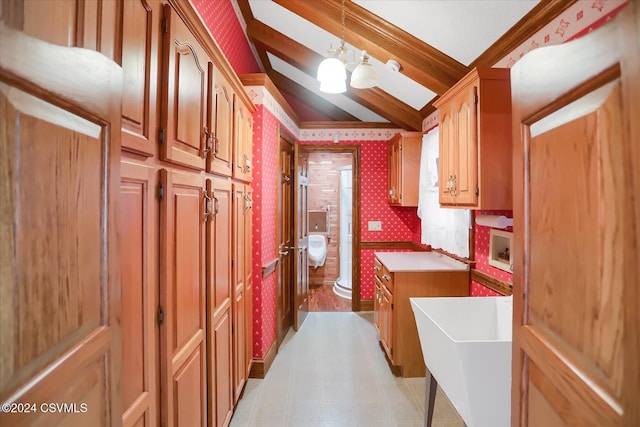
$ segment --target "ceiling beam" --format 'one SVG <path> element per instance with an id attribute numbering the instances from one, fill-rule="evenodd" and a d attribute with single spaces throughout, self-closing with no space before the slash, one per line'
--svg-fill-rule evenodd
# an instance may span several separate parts
<path id="1" fill-rule="evenodd" d="M 507 55 L 512 52 L 536 33 L 576 2 L 578 0 L 542 0 L 484 52 L 468 67 L 471 69 L 477 67 L 492 67 Z"/>
<path id="2" fill-rule="evenodd" d="M 318 66 L 324 58 L 320 55 L 257 20 L 252 20 L 247 26 L 247 34 L 257 48 L 265 50 L 289 63 L 309 75 L 314 76 Z M 422 119 L 420 112 L 376 87 L 371 89 L 358 89 L 350 88 L 344 95 L 393 123 L 398 127 L 410 130 L 420 130 Z M 315 95 L 320 99 L 324 99 Z"/>
<path id="3" fill-rule="evenodd" d="M 353 2 L 348 0 L 345 5 L 345 41 L 368 52 L 371 56 L 383 62 L 393 58 L 403 66 L 400 72 L 439 95 L 445 92 L 468 72 L 468 68 L 454 59 Z M 318 0 L 310 1 L 288 0 L 273 0 L 279 4 L 339 38 L 342 34 L 341 21 L 342 6 L 339 0 Z"/>

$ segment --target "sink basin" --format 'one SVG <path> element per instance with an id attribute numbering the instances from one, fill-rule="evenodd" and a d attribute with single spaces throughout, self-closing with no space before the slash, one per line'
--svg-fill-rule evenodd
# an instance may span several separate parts
<path id="1" fill-rule="evenodd" d="M 452 298 L 410 298 L 416 322 L 423 355 L 427 369 L 435 378 L 468 427 L 497 427 L 510 425 L 511 352 L 512 332 L 512 297 L 454 297 Z"/>

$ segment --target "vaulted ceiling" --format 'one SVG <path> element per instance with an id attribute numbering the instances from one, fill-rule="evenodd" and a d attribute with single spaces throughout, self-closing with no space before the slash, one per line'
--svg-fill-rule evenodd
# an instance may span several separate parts
<path id="1" fill-rule="evenodd" d="M 363 0 L 344 0 L 344 40 L 358 57 L 360 50 L 367 50 L 381 83 L 372 89 L 349 89 L 343 94 L 325 94 L 320 91 L 316 76 L 317 67 L 327 54 L 329 46 L 338 47 L 342 36 L 342 0 L 237 0 L 247 26 L 247 35 L 255 48 L 265 71 L 280 91 L 313 108 L 331 121 L 362 125 L 399 127 L 411 130 L 420 130 L 422 119 L 434 111 L 433 102 L 471 69 L 475 67 L 490 67 L 516 48 L 577 0 Z M 392 58 L 401 64 L 400 72 L 394 72 L 384 64 Z M 303 119 L 302 126 L 314 126 Z"/>

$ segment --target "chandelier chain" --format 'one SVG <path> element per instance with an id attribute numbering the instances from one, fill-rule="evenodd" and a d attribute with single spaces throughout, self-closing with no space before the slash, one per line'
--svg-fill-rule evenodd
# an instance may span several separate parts
<path id="1" fill-rule="evenodd" d="M 344 47 L 345 43 L 345 0 L 342 0 L 341 19 L 342 43 L 342 47 Z"/>

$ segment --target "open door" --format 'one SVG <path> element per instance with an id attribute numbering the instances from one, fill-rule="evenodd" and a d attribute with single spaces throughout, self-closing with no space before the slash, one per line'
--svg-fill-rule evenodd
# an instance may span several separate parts
<path id="1" fill-rule="evenodd" d="M 293 323 L 293 291 L 295 251 L 295 245 L 294 240 L 295 236 L 293 220 L 294 216 L 294 141 L 290 141 L 281 134 L 279 141 L 279 150 L 278 205 L 279 209 L 278 218 L 278 249 L 279 255 L 277 283 L 277 343 L 279 347 Z"/>
<path id="2" fill-rule="evenodd" d="M 95 51 L 57 46 L 35 39 L 9 27 L 23 29 L 23 16 L 9 14 L 0 21 L 0 390 L 0 426 L 77 426 L 116 427 L 122 425 L 120 279 L 117 225 L 119 184 L 122 72 L 118 65 Z"/>
<path id="3" fill-rule="evenodd" d="M 512 426 L 640 426 L 640 362 L 640 304 L 638 251 L 640 240 L 640 128 L 638 121 L 640 110 L 640 23 L 638 2 L 631 2 L 620 16 L 602 28 L 574 42 L 533 51 L 515 64 L 511 72 L 512 84 L 514 147 L 514 296 L 512 409 L 511 422 Z"/>
<path id="4" fill-rule="evenodd" d="M 308 173 L 308 153 L 300 150 L 300 146 L 296 143 L 294 152 L 295 188 L 295 197 L 296 209 L 294 218 L 295 244 L 294 255 L 295 259 L 294 270 L 294 275 L 296 282 L 294 289 L 294 315 L 293 324 L 294 330 L 298 330 L 302 324 L 308 313 L 309 308 L 308 293 L 309 284 L 307 245 L 308 239 L 308 217 L 307 213 Z"/>

